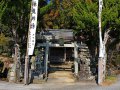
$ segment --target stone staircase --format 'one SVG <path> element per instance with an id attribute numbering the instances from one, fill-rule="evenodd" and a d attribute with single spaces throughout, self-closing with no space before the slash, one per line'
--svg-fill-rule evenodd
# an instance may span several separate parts
<path id="1" fill-rule="evenodd" d="M 91 58 L 90 52 L 87 45 L 85 44 L 81 44 L 79 48 L 79 55 L 80 61 L 79 65 L 80 65 L 79 75 L 79 79 L 82 80 L 94 80 L 95 77 L 93 76 L 91 70 L 90 66 L 91 60 L 92 56 Z"/>

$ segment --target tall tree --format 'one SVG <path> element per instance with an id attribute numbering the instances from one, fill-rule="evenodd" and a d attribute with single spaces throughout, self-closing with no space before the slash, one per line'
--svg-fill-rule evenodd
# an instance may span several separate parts
<path id="1" fill-rule="evenodd" d="M 16 45 L 18 42 L 19 44 L 24 40 L 26 40 L 26 34 L 27 36 L 26 32 L 27 34 L 28 24 L 29 19 L 28 15 L 29 17 L 29 13 L 30 9 L 29 11 L 30 5 L 29 7 L 30 1 L 31 0 L 23 1 L 19 0 L 15 1 L 11 1 L 11 0 L 6 1 L 2 0 L 1 2 L 4 2 L 3 7 L 2 5 L 1 12 L 2 12 L 1 15 L 1 23 L 8 27 L 9 27 L 9 32 L 13 33 L 12 34 L 12 37 Z"/>

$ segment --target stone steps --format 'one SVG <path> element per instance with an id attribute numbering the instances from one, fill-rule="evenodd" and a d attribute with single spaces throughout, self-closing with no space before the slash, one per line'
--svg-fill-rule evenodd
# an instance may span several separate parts
<path id="1" fill-rule="evenodd" d="M 81 61 L 80 65 L 79 78 L 81 80 L 88 80 L 93 79 L 92 76 L 92 74 L 90 70 L 91 57 L 90 52 L 87 45 L 86 44 L 82 44 L 79 48 L 80 53 L 79 51 L 79 53 L 80 63 Z"/>

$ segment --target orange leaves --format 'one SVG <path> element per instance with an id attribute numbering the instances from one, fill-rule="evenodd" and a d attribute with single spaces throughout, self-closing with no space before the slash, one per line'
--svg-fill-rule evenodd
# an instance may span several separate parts
<path id="1" fill-rule="evenodd" d="M 54 16 L 55 18 L 59 16 L 59 11 L 57 9 L 54 14 Z"/>
<path id="2" fill-rule="evenodd" d="M 55 18 L 59 16 L 59 11 L 57 10 L 51 10 L 50 14 L 48 15 L 52 18 Z"/>
<path id="3" fill-rule="evenodd" d="M 56 0 L 56 4 L 59 5 L 60 1 L 58 0 Z"/>
<path id="4" fill-rule="evenodd" d="M 43 20 L 44 20 L 44 24 L 45 28 L 53 28 L 54 26 L 54 22 L 59 16 L 59 10 L 51 10 L 50 13 L 44 15 Z"/>
<path id="5" fill-rule="evenodd" d="M 54 12 L 55 11 L 51 10 L 49 16 L 52 17 L 54 16 Z"/>
<path id="6" fill-rule="evenodd" d="M 91 3 L 92 3 L 92 0 L 85 0 L 86 2 Z"/>

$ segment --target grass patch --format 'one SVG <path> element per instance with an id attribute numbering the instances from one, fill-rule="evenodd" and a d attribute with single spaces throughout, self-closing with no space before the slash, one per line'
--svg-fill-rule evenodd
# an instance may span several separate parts
<path id="1" fill-rule="evenodd" d="M 117 81 L 117 77 L 115 76 L 106 76 L 106 77 L 105 81 L 101 84 L 104 86 L 108 86 L 115 83 Z"/>

